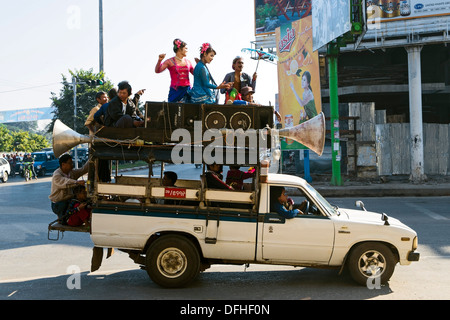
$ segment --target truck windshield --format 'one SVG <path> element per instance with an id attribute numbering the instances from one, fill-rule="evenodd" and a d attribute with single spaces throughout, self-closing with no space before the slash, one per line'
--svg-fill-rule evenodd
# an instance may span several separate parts
<path id="1" fill-rule="evenodd" d="M 313 188 L 310 184 L 306 183 L 306 187 L 309 193 L 313 196 L 320 202 L 330 215 L 334 215 L 338 214 L 337 208 L 330 204 L 318 191 Z"/>

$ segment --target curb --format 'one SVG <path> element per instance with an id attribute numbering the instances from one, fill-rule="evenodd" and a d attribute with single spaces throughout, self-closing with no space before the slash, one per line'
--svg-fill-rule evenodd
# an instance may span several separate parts
<path id="1" fill-rule="evenodd" d="M 333 187 L 328 187 L 318 186 L 314 188 L 324 197 L 433 197 L 450 196 L 450 186 L 448 185 L 441 186 L 437 185 L 431 185 L 427 186 L 419 185 L 415 186 L 404 184 L 397 184 L 397 185 L 378 187 L 353 186 Z"/>

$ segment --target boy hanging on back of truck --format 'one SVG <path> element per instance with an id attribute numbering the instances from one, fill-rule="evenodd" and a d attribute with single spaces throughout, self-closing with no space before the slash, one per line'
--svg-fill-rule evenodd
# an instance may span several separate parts
<path id="1" fill-rule="evenodd" d="M 75 197 L 69 204 L 68 208 L 65 215 L 64 219 L 67 225 L 75 227 L 80 226 L 88 222 L 91 216 L 91 211 L 92 209 L 90 205 L 87 201 L 87 192 L 85 186 L 76 186 L 73 190 Z"/>

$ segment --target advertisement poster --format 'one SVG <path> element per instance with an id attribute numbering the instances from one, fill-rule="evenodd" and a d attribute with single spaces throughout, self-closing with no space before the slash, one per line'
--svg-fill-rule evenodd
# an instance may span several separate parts
<path id="1" fill-rule="evenodd" d="M 321 101 L 319 59 L 318 52 L 313 50 L 312 17 L 308 17 L 286 24 L 276 30 L 278 60 L 279 110 L 282 120 L 283 128 L 293 127 L 314 117 L 322 111 Z M 304 146 L 290 139 L 283 139 L 281 142 L 282 149 L 304 149 Z"/>
<path id="2" fill-rule="evenodd" d="M 314 51 L 318 49 L 342 35 L 351 30 L 350 7 L 350 1 L 346 0 L 321 0 L 312 2 L 313 35 L 313 49 Z"/>
<path id="3" fill-rule="evenodd" d="M 255 0 L 255 35 L 271 35 L 275 34 L 275 30 L 283 24 L 301 19 L 311 14 L 312 8 L 312 0 L 298 0 L 294 1 L 282 0 Z"/>
<path id="4" fill-rule="evenodd" d="M 368 29 L 375 29 L 379 23 L 403 20 L 409 19 L 413 19 L 437 16 L 450 15 L 450 0 L 367 0 L 366 4 Z"/>

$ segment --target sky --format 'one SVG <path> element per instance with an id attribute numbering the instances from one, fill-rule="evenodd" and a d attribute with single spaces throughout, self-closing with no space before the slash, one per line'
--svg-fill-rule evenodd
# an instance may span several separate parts
<path id="1" fill-rule="evenodd" d="M 115 85 L 124 80 L 129 80 L 134 92 L 140 89 L 148 89 L 142 97 L 142 101 L 167 101 L 170 83 L 170 76 L 168 70 L 160 74 L 153 72 L 160 53 L 166 53 L 166 58 L 173 57 L 172 43 L 175 38 L 180 38 L 188 44 L 188 59 L 195 64 L 194 58 L 199 56 L 199 49 L 203 42 L 210 42 L 217 54 L 213 62 L 208 66 L 214 79 L 219 84 L 231 70 L 232 60 L 239 55 L 245 58 L 244 72 L 253 75 L 257 66 L 257 61 L 250 59 L 250 54 L 241 52 L 242 48 L 249 48 L 255 39 L 254 28 L 254 0 L 248 0 L 173 0 L 169 1 L 141 0 L 103 0 L 104 66 L 106 77 Z M 2 41 L 0 53 L 0 111 L 34 108 L 51 107 L 51 92 L 59 93 L 62 87 L 62 74 L 71 79 L 69 70 L 88 70 L 99 71 L 99 0 L 38 0 L 9 1 L 3 0 L 1 6 L 0 33 Z M 259 63 L 255 100 L 264 105 L 275 105 L 275 95 L 278 91 L 276 65 L 263 61 Z"/>

